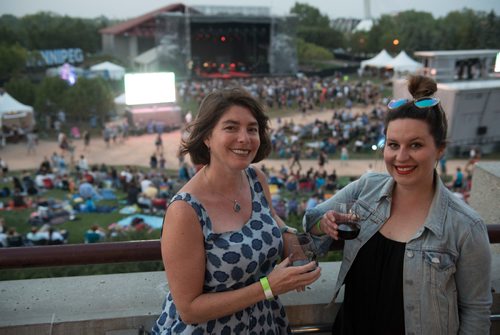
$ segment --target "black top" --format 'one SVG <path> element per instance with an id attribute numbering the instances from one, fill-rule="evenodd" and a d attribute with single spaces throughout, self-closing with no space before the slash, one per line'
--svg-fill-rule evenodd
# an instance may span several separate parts
<path id="1" fill-rule="evenodd" d="M 394 241 L 385 237 L 378 231 L 359 251 L 345 279 L 345 290 L 344 301 L 335 321 L 332 334 L 338 335 L 367 334 L 379 334 L 388 335 L 405 334 L 403 295 L 403 260 L 405 248 L 405 243 Z"/>

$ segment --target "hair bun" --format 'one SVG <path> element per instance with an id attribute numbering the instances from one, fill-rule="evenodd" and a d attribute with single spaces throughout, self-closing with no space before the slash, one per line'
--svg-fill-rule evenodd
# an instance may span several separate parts
<path id="1" fill-rule="evenodd" d="M 420 99 L 418 98 L 433 96 L 437 90 L 437 86 L 436 82 L 432 79 L 428 77 L 420 75 L 413 75 L 408 77 L 408 90 L 414 99 Z"/>

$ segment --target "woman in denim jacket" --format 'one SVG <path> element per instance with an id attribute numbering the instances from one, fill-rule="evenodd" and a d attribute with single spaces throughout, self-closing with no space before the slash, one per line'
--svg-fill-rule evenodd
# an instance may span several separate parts
<path id="1" fill-rule="evenodd" d="M 489 334 L 490 323 L 489 318 L 492 300 L 490 284 L 490 250 L 486 227 L 479 215 L 445 187 L 436 173 L 435 168 L 446 147 L 447 121 L 438 99 L 432 97 L 437 89 L 436 83 L 428 77 L 414 76 L 409 78 L 409 90 L 415 100 L 391 100 L 385 122 L 384 160 L 389 174 L 368 173 L 338 192 L 335 196 L 305 213 L 304 228 L 322 241 L 321 250 L 327 251 L 332 240 L 339 238 L 332 204 L 356 201 L 361 211 L 361 231 L 356 239 L 345 241 L 342 264 L 335 290 L 335 299 L 341 287 L 345 283 L 344 301 L 333 326 L 334 334 Z"/>

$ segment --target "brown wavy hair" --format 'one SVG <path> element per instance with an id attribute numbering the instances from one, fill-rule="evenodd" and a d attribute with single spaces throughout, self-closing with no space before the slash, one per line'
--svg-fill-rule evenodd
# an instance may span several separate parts
<path id="1" fill-rule="evenodd" d="M 189 153 L 191 159 L 194 164 L 199 164 L 206 165 L 210 163 L 210 153 L 208 148 L 204 142 L 211 134 L 215 126 L 225 112 L 232 106 L 238 106 L 246 108 L 250 111 L 255 118 L 258 124 L 260 141 L 260 145 L 252 163 L 259 162 L 268 156 L 271 151 L 271 142 L 269 134 L 269 119 L 264 111 L 264 107 L 244 89 L 240 87 L 211 91 L 202 101 L 197 116 L 191 123 L 187 125 L 186 130 L 189 134 L 187 138 L 181 140 L 179 154 L 183 156 Z"/>

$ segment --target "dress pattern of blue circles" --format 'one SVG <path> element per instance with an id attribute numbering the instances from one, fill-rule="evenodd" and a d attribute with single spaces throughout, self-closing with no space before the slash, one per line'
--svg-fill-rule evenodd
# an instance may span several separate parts
<path id="1" fill-rule="evenodd" d="M 197 214 L 204 235 L 206 255 L 206 269 L 204 283 L 204 292 L 219 292 L 239 289 L 258 281 L 262 277 L 270 273 L 282 253 L 283 245 L 281 233 L 270 212 L 269 206 L 255 171 L 250 167 L 245 171 L 251 186 L 252 200 L 252 213 L 251 217 L 240 230 L 221 233 L 213 233 L 211 221 L 201 203 L 194 197 L 187 193 L 179 193 L 172 198 L 171 203 L 180 200 L 189 203 Z M 273 301 L 263 300 L 234 314 L 199 324 L 185 324 L 177 312 L 175 304 L 170 293 L 168 292 L 160 315 L 152 329 L 152 334 L 244 334 L 255 335 L 289 334 L 290 330 L 284 307 L 277 296 Z"/>

